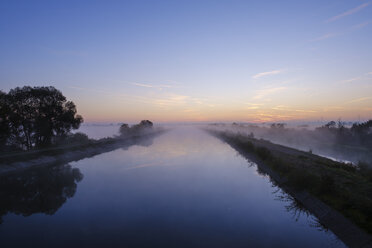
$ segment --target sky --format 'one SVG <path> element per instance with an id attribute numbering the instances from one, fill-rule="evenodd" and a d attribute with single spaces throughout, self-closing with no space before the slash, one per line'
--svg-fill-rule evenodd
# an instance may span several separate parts
<path id="1" fill-rule="evenodd" d="M 178 122 L 213 121 L 264 122 L 302 120 L 363 120 L 372 118 L 372 1 L 353 0 L 313 1 L 176 1 L 36 1 L 0 0 L 0 89 L 6 92 L 18 86 L 54 86 L 77 105 L 78 113 L 82 115 L 86 122 L 136 122 L 143 119 L 149 119 L 156 122 Z"/>

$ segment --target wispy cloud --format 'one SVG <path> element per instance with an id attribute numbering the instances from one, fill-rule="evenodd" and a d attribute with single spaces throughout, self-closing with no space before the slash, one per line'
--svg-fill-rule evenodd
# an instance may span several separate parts
<path id="1" fill-rule="evenodd" d="M 182 95 L 171 93 L 169 94 L 167 94 L 157 97 L 151 99 L 152 104 L 165 108 L 169 108 L 185 106 L 190 102 L 191 98 L 190 96 Z"/>
<path id="2" fill-rule="evenodd" d="M 259 106 L 249 106 L 244 109 L 250 110 L 254 110 L 259 109 Z"/>
<path id="3" fill-rule="evenodd" d="M 259 109 L 264 105 L 261 103 L 255 103 L 245 102 L 247 103 L 242 103 L 249 106 L 245 107 L 244 108 L 244 109 L 251 110 Z"/>
<path id="4" fill-rule="evenodd" d="M 319 41 L 328 39 L 336 36 L 340 34 L 338 33 L 328 33 L 324 35 L 323 35 L 309 41 L 312 42 Z"/>
<path id="5" fill-rule="evenodd" d="M 356 13 L 367 7 L 372 2 L 366 2 L 354 8 L 340 14 L 332 17 L 325 21 L 328 23 L 328 22 L 332 22 L 342 18 Z"/>
<path id="6" fill-rule="evenodd" d="M 288 106 L 284 105 L 278 105 L 273 107 L 270 109 L 277 110 L 290 110 L 290 108 Z"/>
<path id="7" fill-rule="evenodd" d="M 318 111 L 311 110 L 297 109 L 293 110 L 296 112 L 307 113 L 315 113 Z"/>
<path id="8" fill-rule="evenodd" d="M 313 42 L 325 40 L 331 38 L 338 36 L 344 35 L 354 31 L 362 28 L 366 26 L 372 22 L 368 21 L 366 22 L 360 23 L 356 25 L 350 27 L 339 32 L 330 32 L 315 38 L 311 40 L 309 40 L 309 42 Z"/>
<path id="9" fill-rule="evenodd" d="M 165 88 L 173 88 L 176 86 L 167 84 L 154 85 L 152 84 L 136 83 L 131 83 L 131 84 L 139 87 L 152 88 L 156 88 L 160 89 Z"/>
<path id="10" fill-rule="evenodd" d="M 286 87 L 275 87 L 273 88 L 268 88 L 257 91 L 256 95 L 252 98 L 255 99 L 261 99 L 269 95 L 271 95 L 280 91 L 286 90 L 288 88 Z"/>
<path id="11" fill-rule="evenodd" d="M 323 108 L 322 111 L 324 112 L 339 111 L 344 111 L 345 109 L 344 107 L 338 106 L 327 106 Z"/>
<path id="12" fill-rule="evenodd" d="M 360 102 L 372 99 L 372 97 L 363 97 L 361 98 L 353 99 L 353 100 L 346 102 L 349 103 L 353 103 Z"/>
<path id="13" fill-rule="evenodd" d="M 360 23 L 356 25 L 355 25 L 351 28 L 355 29 L 359 29 L 362 28 L 366 26 L 371 22 L 369 21 L 365 21 L 367 22 Z"/>
<path id="14" fill-rule="evenodd" d="M 349 83 L 361 80 L 370 79 L 369 76 L 370 75 L 372 75 L 372 72 L 368 72 L 364 74 L 363 75 L 348 79 L 340 81 L 342 82 L 340 83 Z"/>
<path id="15" fill-rule="evenodd" d="M 294 115 L 288 114 L 266 113 L 268 112 L 258 112 L 260 113 L 255 113 L 256 118 L 252 121 L 257 122 L 265 122 L 283 120 L 287 120 L 294 119 Z"/>
<path id="16" fill-rule="evenodd" d="M 253 79 L 257 79 L 265 76 L 278 74 L 282 72 L 281 70 L 274 70 L 272 71 L 263 72 L 253 75 L 255 76 L 252 76 Z"/>
<path id="17" fill-rule="evenodd" d="M 354 78 L 353 78 L 341 81 L 341 83 L 349 83 L 357 81 L 363 78 L 361 77 L 356 77 Z"/>
<path id="18" fill-rule="evenodd" d="M 278 105 L 271 108 L 273 110 L 284 111 L 290 112 L 307 113 L 313 113 L 317 112 L 313 110 L 299 109 L 294 109 L 289 106 L 283 105 Z"/>
<path id="19" fill-rule="evenodd" d="M 256 103 L 246 102 L 243 104 L 254 106 L 261 106 L 265 104 L 261 103 Z"/>

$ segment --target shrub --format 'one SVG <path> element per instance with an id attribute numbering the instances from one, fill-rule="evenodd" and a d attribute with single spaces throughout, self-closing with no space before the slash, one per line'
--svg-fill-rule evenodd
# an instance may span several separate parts
<path id="1" fill-rule="evenodd" d="M 270 159 L 272 158 L 272 154 L 271 154 L 270 150 L 264 147 L 257 147 L 256 150 L 256 152 L 259 157 L 260 158 L 265 161 L 266 160 Z"/>
<path id="2" fill-rule="evenodd" d="M 127 135 L 129 133 L 130 129 L 129 125 L 124 123 L 124 124 L 121 125 L 119 129 L 120 136 L 121 135 Z"/>
<path id="3" fill-rule="evenodd" d="M 78 133 L 72 134 L 68 136 L 67 137 L 65 141 L 66 144 L 85 144 L 90 142 L 90 140 L 86 134 L 80 132 L 76 132 Z"/>
<path id="4" fill-rule="evenodd" d="M 242 148 L 250 151 L 254 151 L 254 147 L 255 148 L 252 142 L 248 141 L 244 141 L 246 142 L 242 142 L 241 146 Z"/>
<path id="5" fill-rule="evenodd" d="M 283 162 L 281 159 L 277 158 L 273 159 L 273 160 L 271 164 L 274 169 L 281 173 L 285 173 L 289 172 L 292 168 L 292 167 Z"/>
<path id="6" fill-rule="evenodd" d="M 305 171 L 297 169 L 298 170 L 293 170 L 289 173 L 288 180 L 288 184 L 293 187 L 297 190 L 303 190 L 307 189 L 310 191 L 314 191 L 314 190 L 318 184 L 318 177 Z"/>
<path id="7" fill-rule="evenodd" d="M 359 173 L 364 177 L 368 179 L 366 180 L 372 181 L 372 166 L 371 166 L 368 164 L 364 162 L 359 161 L 358 165 L 357 166 Z"/>
<path id="8" fill-rule="evenodd" d="M 333 178 L 329 175 L 322 175 L 319 189 L 319 193 L 322 194 L 329 194 L 334 193 L 335 189 L 335 182 Z"/>

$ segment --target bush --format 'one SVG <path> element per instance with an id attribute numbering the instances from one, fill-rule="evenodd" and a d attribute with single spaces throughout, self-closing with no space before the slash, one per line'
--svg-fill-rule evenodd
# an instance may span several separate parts
<path id="1" fill-rule="evenodd" d="M 277 158 L 275 158 L 274 160 L 273 158 L 272 164 L 271 162 L 273 168 L 279 172 L 280 173 L 287 173 L 292 170 L 292 167 L 283 162 L 281 159 Z"/>
<path id="2" fill-rule="evenodd" d="M 242 142 L 241 147 L 246 150 L 253 151 L 254 151 L 255 148 L 252 142 L 248 141 L 244 141 L 246 142 Z"/>
<path id="3" fill-rule="evenodd" d="M 260 158 L 265 161 L 266 160 L 270 159 L 272 158 L 272 154 L 271 154 L 270 150 L 264 147 L 257 147 L 256 150 L 256 152 L 259 157 Z"/>
<path id="4" fill-rule="evenodd" d="M 372 166 L 364 162 L 362 162 L 360 161 L 357 166 L 359 173 L 364 177 L 368 179 L 366 180 L 372 181 Z"/>
<path id="5" fill-rule="evenodd" d="M 298 170 L 293 170 L 289 173 L 288 180 L 288 184 L 293 187 L 297 190 L 304 190 L 306 189 L 310 191 L 314 191 L 319 182 L 318 177 L 305 171 L 296 169 Z"/>
<path id="6" fill-rule="evenodd" d="M 69 135 L 66 139 L 64 143 L 69 144 L 85 144 L 90 142 L 90 140 L 86 134 L 79 132 L 77 132 L 77 133 Z"/>
<path id="7" fill-rule="evenodd" d="M 335 189 L 335 183 L 333 178 L 329 175 L 322 175 L 319 189 L 319 193 L 322 194 L 329 194 L 334 193 Z"/>
<path id="8" fill-rule="evenodd" d="M 129 133 L 130 129 L 129 125 L 124 123 L 124 124 L 121 125 L 119 129 L 120 136 L 121 135 L 127 135 Z"/>

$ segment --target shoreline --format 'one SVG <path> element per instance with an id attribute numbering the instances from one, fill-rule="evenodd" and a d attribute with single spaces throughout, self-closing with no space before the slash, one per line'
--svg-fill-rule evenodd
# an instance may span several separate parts
<path id="1" fill-rule="evenodd" d="M 234 142 L 223 137 L 217 131 L 205 130 L 209 133 L 229 145 L 245 158 L 253 162 L 257 165 L 257 169 L 268 175 L 275 184 L 292 197 L 299 202 L 324 225 L 332 231 L 343 243 L 349 247 L 361 247 L 363 248 L 372 247 L 372 236 L 368 233 L 359 227 L 339 212 L 322 201 L 315 196 L 306 191 L 300 191 L 286 184 L 288 181 L 287 177 L 281 175 L 268 166 L 261 158 L 252 152 L 240 148 L 236 141 Z"/>
<path id="2" fill-rule="evenodd" d="M 151 144 L 153 138 L 166 132 L 168 130 L 158 130 L 144 134 L 133 135 L 123 138 L 110 138 L 105 140 L 87 144 L 75 145 L 67 147 L 58 147 L 54 149 L 49 149 L 48 152 L 57 152 L 57 154 L 44 155 L 42 150 L 37 158 L 23 160 L 18 158 L 18 161 L 7 163 L 0 162 L 0 176 L 4 176 L 37 167 L 46 166 L 51 166 L 57 164 L 67 163 L 80 160 L 86 158 L 93 157 L 97 155 L 115 150 L 119 148 L 128 148 L 134 145 L 142 145 L 146 146 Z M 21 156 L 21 154 L 13 156 L 16 157 Z"/>

